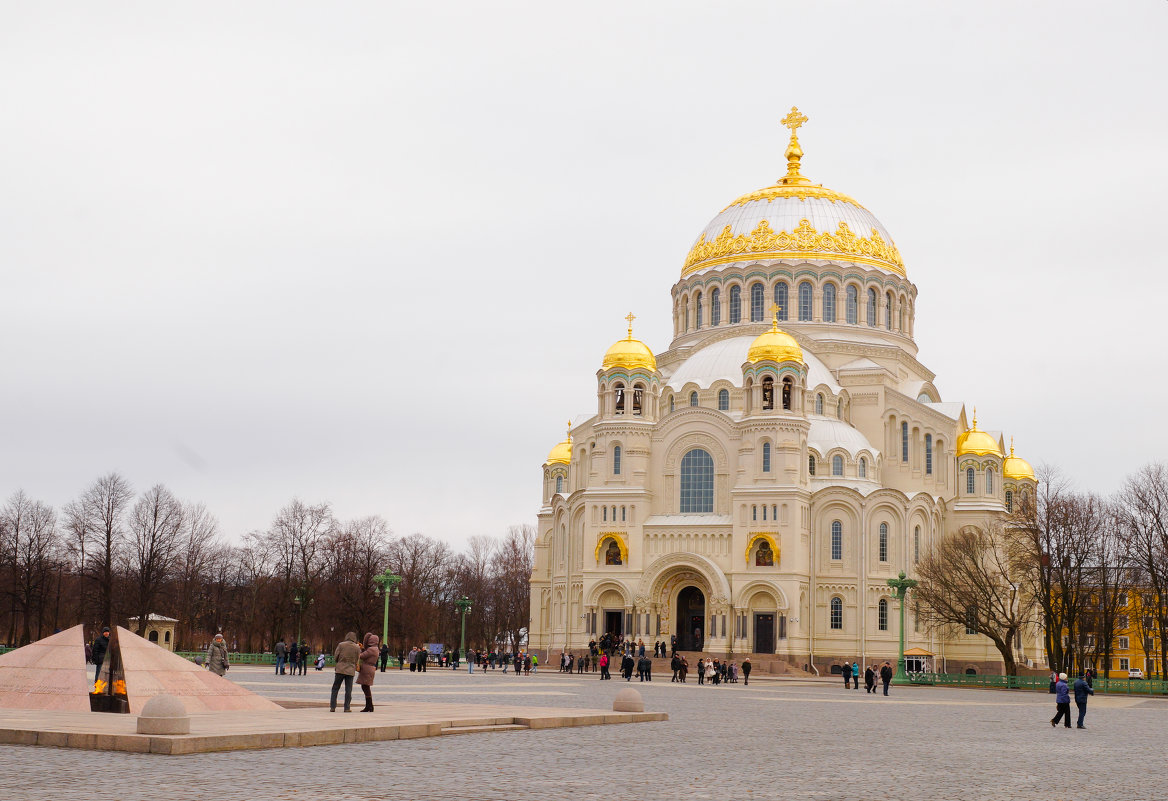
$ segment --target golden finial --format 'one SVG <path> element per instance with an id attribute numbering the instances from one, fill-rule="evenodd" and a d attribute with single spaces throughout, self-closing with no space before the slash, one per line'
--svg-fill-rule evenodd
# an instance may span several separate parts
<path id="1" fill-rule="evenodd" d="M 632 340 L 632 330 L 633 322 L 636 318 L 634 314 L 631 311 L 625 318 L 628 322 L 628 339 Z"/>
<path id="2" fill-rule="evenodd" d="M 1011 436 L 1010 447 L 1010 458 L 1014 458 L 1014 440 L 1013 436 Z"/>
<path id="3" fill-rule="evenodd" d="M 976 406 L 974 406 L 973 409 L 972 430 L 977 430 L 977 415 Z"/>
<path id="4" fill-rule="evenodd" d="M 793 106 L 789 114 L 781 120 L 781 124 L 790 129 L 790 140 L 785 155 L 788 161 L 788 173 L 778 182 L 785 185 L 810 183 L 810 181 L 799 173 L 800 161 L 803 153 L 797 138 L 797 129 L 810 119 L 806 116 L 801 114 L 797 108 Z"/>
<path id="5" fill-rule="evenodd" d="M 571 422 L 570 418 L 567 422 L 567 440 L 570 444 L 572 439 L 570 431 L 571 429 Z"/>
<path id="6" fill-rule="evenodd" d="M 772 304 L 769 310 L 772 313 L 773 323 L 772 331 L 778 332 L 778 316 L 782 308 L 777 304 Z"/>

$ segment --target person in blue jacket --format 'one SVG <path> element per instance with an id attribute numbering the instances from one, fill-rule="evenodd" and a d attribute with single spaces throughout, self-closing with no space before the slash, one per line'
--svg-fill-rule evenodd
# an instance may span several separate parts
<path id="1" fill-rule="evenodd" d="M 1067 673 L 1060 673 L 1055 687 L 1057 715 L 1050 721 L 1053 728 L 1057 725 L 1059 721 L 1065 719 L 1065 728 L 1071 728 L 1071 721 L 1069 697 L 1069 689 L 1067 683 Z"/>
<path id="2" fill-rule="evenodd" d="M 1087 700 L 1089 695 L 1093 695 L 1093 689 L 1083 677 L 1079 677 L 1075 682 L 1073 688 L 1076 704 L 1078 711 L 1077 728 L 1081 729 L 1085 729 L 1084 721 L 1087 709 Z"/>

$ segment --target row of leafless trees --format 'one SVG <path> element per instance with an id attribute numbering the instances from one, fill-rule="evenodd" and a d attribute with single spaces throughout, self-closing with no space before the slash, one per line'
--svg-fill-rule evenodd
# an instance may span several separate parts
<path id="1" fill-rule="evenodd" d="M 1121 490 L 1110 498 L 1075 490 L 1053 469 L 1040 470 L 1038 497 L 1022 499 L 1008 519 L 965 529 L 942 540 L 916 567 L 920 584 L 911 594 L 921 621 L 948 633 L 958 628 L 988 636 L 999 650 L 1008 675 L 1015 675 L 1023 633 L 1036 626 L 1041 633 L 1049 667 L 1071 673 L 1087 667 L 1110 669 L 1118 635 L 1128 636 L 1150 664 L 1159 664 L 1159 675 L 1168 675 L 1168 466 L 1154 462 L 1127 478 Z"/>
<path id="2" fill-rule="evenodd" d="M 526 634 L 534 529 L 516 525 L 503 537 L 474 536 L 462 553 L 421 534 L 396 538 L 380 516 L 340 521 L 327 503 L 311 505 L 295 499 L 278 512 L 267 530 L 251 532 L 235 544 L 225 540 L 214 517 L 202 505 L 179 500 L 163 485 L 154 486 L 139 495 L 116 473 L 99 478 L 59 511 L 17 490 L 0 509 L 0 635 L 7 644 L 23 644 L 83 621 L 90 637 L 103 624 L 126 624 L 131 617 L 142 634 L 149 614 L 177 618 L 176 649 L 200 648 L 219 630 L 238 651 L 269 650 L 277 640 L 306 640 L 313 648 L 328 648 L 347 631 L 382 633 L 385 597 L 376 595 L 373 577 L 390 569 L 402 579 L 389 601 L 389 644 L 396 650 L 432 641 L 458 646 L 461 620 L 453 601 L 466 594 L 474 603 L 467 621 L 468 647 L 513 648 Z"/>

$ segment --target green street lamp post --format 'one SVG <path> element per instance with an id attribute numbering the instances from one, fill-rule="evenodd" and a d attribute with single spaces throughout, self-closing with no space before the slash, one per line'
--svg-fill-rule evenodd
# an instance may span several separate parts
<path id="1" fill-rule="evenodd" d="M 894 684 L 904 684 L 909 682 L 905 668 L 905 602 L 908 590 L 917 587 L 918 581 L 906 578 L 906 572 L 900 571 L 898 579 L 887 579 L 887 584 L 895 590 L 895 597 L 900 603 L 899 655 L 896 673 L 893 680 Z"/>
<path id="2" fill-rule="evenodd" d="M 398 587 L 402 581 L 402 577 L 393 573 L 388 567 L 384 572 L 373 577 L 373 581 L 376 586 L 374 590 L 375 595 L 384 595 L 383 630 L 382 643 L 388 645 L 388 620 L 390 596 L 398 594 Z"/>
<path id="3" fill-rule="evenodd" d="M 465 636 L 466 615 L 470 613 L 472 608 L 472 602 L 465 594 L 462 598 L 455 602 L 455 605 L 461 614 L 462 618 L 460 647 L 459 651 L 461 659 L 466 659 Z"/>
<path id="4" fill-rule="evenodd" d="M 300 589 L 295 595 L 293 601 L 296 607 L 297 615 L 297 637 L 296 641 L 298 645 L 302 640 L 302 625 L 303 615 L 306 604 L 311 604 L 312 600 L 307 597 L 307 589 Z"/>

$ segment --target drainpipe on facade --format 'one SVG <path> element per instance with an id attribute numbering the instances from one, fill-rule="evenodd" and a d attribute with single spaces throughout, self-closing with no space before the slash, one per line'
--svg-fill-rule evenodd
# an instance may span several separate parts
<path id="1" fill-rule="evenodd" d="M 860 549 L 860 597 L 858 606 L 861 665 L 867 666 L 865 629 L 866 621 L 866 582 L 868 554 L 866 546 L 867 532 L 867 508 L 865 499 L 861 506 Z"/>
<path id="2" fill-rule="evenodd" d="M 809 647 L 810 667 L 818 678 L 820 673 L 815 665 L 814 658 L 814 637 L 813 614 L 815 602 L 815 589 L 816 563 L 814 558 L 815 546 L 814 526 L 811 524 L 809 540 L 809 569 L 810 583 L 807 627 L 809 634 Z M 810 503 L 808 510 L 810 518 Z"/>

